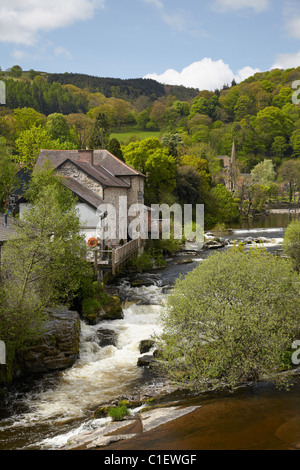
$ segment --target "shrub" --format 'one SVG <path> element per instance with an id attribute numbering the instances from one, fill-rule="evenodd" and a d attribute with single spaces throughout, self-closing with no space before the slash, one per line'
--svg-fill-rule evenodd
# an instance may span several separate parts
<path id="1" fill-rule="evenodd" d="M 129 415 L 130 413 L 126 405 L 120 405 L 122 406 L 111 407 L 108 412 L 108 414 L 113 420 L 114 421 L 120 421 L 124 419 L 124 417 Z"/>
<path id="2" fill-rule="evenodd" d="M 183 382 L 192 388 L 203 389 L 209 385 L 233 388 L 240 383 L 250 381 L 257 381 L 266 376 L 275 382 L 282 380 L 283 356 L 297 337 L 299 330 L 300 297 L 299 292 L 300 277 L 293 269 L 290 260 L 274 256 L 261 249 L 250 250 L 248 253 L 239 247 L 211 255 L 207 260 L 183 278 L 178 280 L 169 298 L 161 319 L 163 334 L 157 339 L 158 347 L 163 353 L 160 369 L 176 382 Z"/>
<path id="3" fill-rule="evenodd" d="M 287 228 L 284 237 L 283 244 L 283 248 L 286 254 L 292 258 L 295 269 L 299 272 L 300 268 L 300 220 L 296 220 L 291 222 Z"/>

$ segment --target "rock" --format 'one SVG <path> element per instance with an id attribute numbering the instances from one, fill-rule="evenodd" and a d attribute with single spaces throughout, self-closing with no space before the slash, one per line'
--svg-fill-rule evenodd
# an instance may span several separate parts
<path id="1" fill-rule="evenodd" d="M 44 334 L 34 343 L 17 356 L 17 369 L 23 373 L 43 373 L 58 370 L 62 370 L 70 367 L 75 363 L 79 356 L 80 326 L 80 321 L 79 314 L 74 311 L 70 311 L 66 309 L 52 309 L 47 311 L 49 318 L 45 323 L 44 328 Z"/>
<path id="2" fill-rule="evenodd" d="M 99 346 L 103 347 L 111 345 L 116 346 L 116 340 L 117 342 L 116 334 L 113 330 L 107 329 L 99 329 L 96 333 L 97 338 L 96 340 L 99 345 Z"/>
<path id="3" fill-rule="evenodd" d="M 149 367 L 155 360 L 153 355 L 144 355 L 139 358 L 137 362 L 137 366 L 142 367 Z"/>
<path id="4" fill-rule="evenodd" d="M 175 263 L 177 265 L 181 265 L 186 264 L 193 263 L 193 260 L 191 259 L 182 259 L 184 260 L 180 260 Z"/>
<path id="5" fill-rule="evenodd" d="M 109 297 L 109 301 L 107 305 L 104 305 L 101 310 L 98 311 L 98 317 L 99 321 L 106 320 L 114 320 L 123 319 L 124 317 L 120 299 L 118 296 L 114 295 Z"/>
<path id="6" fill-rule="evenodd" d="M 152 340 L 148 339 L 147 340 L 143 340 L 140 342 L 139 349 L 140 353 L 143 354 L 149 352 L 149 350 L 154 346 L 155 342 Z"/>

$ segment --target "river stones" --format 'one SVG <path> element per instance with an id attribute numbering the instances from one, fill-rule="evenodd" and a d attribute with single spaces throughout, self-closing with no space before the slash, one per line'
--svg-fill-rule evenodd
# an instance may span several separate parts
<path id="1" fill-rule="evenodd" d="M 97 345 L 98 343 L 100 347 L 105 347 L 111 345 L 116 346 L 117 338 L 116 334 L 113 330 L 101 328 L 97 330 L 96 335 L 96 339 Z"/>
<path id="2" fill-rule="evenodd" d="M 145 339 L 147 340 L 142 340 L 139 345 L 139 350 L 141 354 L 143 354 L 149 352 L 151 348 L 155 345 L 155 343 L 154 341 L 150 339 Z"/>

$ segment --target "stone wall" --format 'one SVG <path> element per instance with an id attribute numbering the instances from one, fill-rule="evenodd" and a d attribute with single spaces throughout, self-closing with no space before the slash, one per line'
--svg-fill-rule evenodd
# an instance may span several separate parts
<path id="1" fill-rule="evenodd" d="M 80 183 L 85 187 L 89 189 L 95 193 L 103 199 L 103 188 L 101 184 L 92 178 L 88 176 L 85 172 L 81 170 L 75 165 L 70 162 L 65 162 L 59 170 L 59 173 L 67 177 L 72 177 Z"/>

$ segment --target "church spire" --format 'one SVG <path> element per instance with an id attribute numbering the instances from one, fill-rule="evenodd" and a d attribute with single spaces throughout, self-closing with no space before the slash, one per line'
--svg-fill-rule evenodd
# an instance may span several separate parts
<path id="1" fill-rule="evenodd" d="M 231 164 L 234 165 L 236 164 L 236 155 L 235 140 L 233 140 L 232 149 L 231 160 Z"/>

